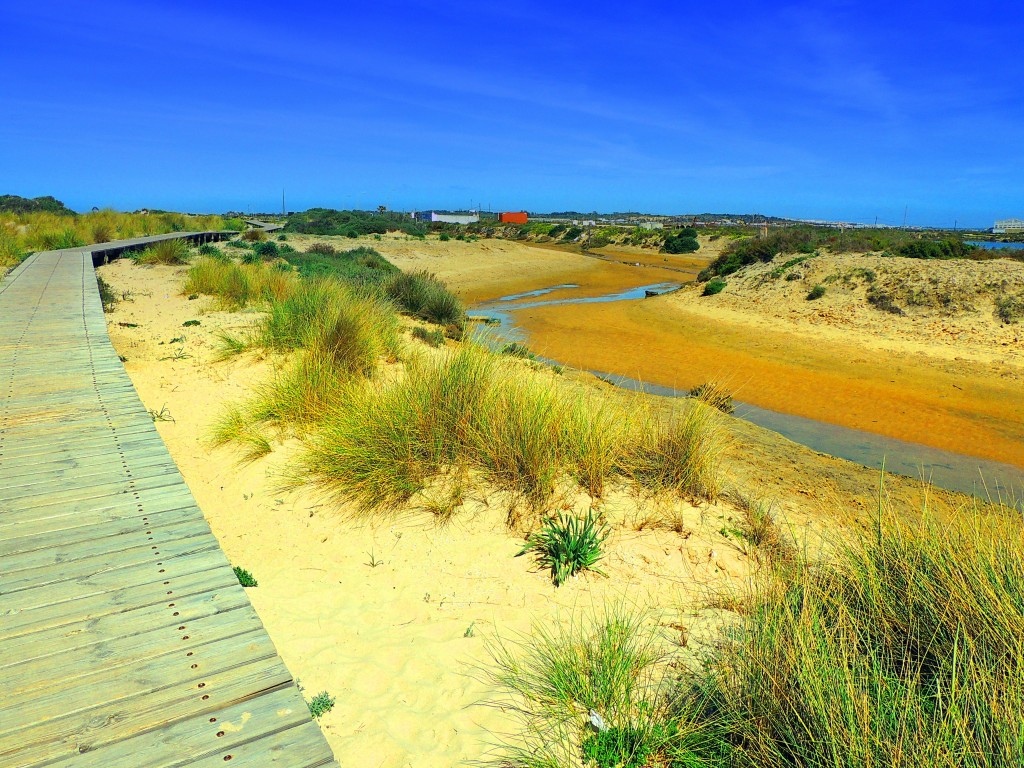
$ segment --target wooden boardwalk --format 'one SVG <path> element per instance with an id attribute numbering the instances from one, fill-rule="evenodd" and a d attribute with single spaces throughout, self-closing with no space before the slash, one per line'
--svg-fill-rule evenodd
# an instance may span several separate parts
<path id="1" fill-rule="evenodd" d="M 155 768 L 178 766 L 336 766 L 330 749 L 154 427 L 108 339 L 93 268 L 93 247 L 35 254 L 0 283 L 0 766 L 77 766 Z"/>

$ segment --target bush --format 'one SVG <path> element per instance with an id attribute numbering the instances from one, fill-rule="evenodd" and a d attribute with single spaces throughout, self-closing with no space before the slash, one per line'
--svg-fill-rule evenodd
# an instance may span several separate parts
<path id="1" fill-rule="evenodd" d="M 995 312 L 1000 321 L 1005 324 L 1012 324 L 1017 322 L 1024 318 L 1024 293 L 1019 293 L 1015 295 L 1005 295 L 997 297 L 995 301 Z"/>
<path id="2" fill-rule="evenodd" d="M 516 342 L 512 342 L 505 345 L 501 350 L 501 354 L 522 359 L 535 359 L 536 357 L 529 349 L 526 345 Z"/>
<path id="3" fill-rule="evenodd" d="M 417 339 L 435 348 L 443 346 L 445 342 L 445 335 L 439 330 L 435 329 L 429 331 L 421 327 L 416 327 L 412 329 L 412 336 Z"/>
<path id="4" fill-rule="evenodd" d="M 329 276 L 352 282 L 375 284 L 398 272 L 397 268 L 385 259 L 374 249 L 363 246 L 340 252 L 328 243 L 317 243 L 304 253 L 296 253 L 280 249 L 281 256 L 297 268 L 300 275 L 307 278 L 325 277 Z"/>
<path id="5" fill-rule="evenodd" d="M 222 259 L 226 258 L 222 251 L 214 245 L 210 243 L 204 243 L 198 247 L 198 253 L 201 255 L 208 256 L 213 258 Z"/>
<path id="6" fill-rule="evenodd" d="M 318 719 L 332 709 L 335 703 L 335 699 L 329 695 L 328 691 L 322 691 L 307 702 L 310 714 L 313 719 Z"/>
<path id="7" fill-rule="evenodd" d="M 439 241 L 446 242 L 450 240 L 450 236 L 446 232 L 442 232 L 439 236 Z"/>
<path id="8" fill-rule="evenodd" d="M 262 229 L 250 228 L 241 233 L 241 239 L 249 243 L 256 243 L 265 241 L 267 238 L 266 234 Z"/>
<path id="9" fill-rule="evenodd" d="M 132 251 L 131 258 L 140 264 L 180 265 L 188 263 L 189 253 L 189 246 L 186 241 L 179 239 L 168 239 L 160 241 L 141 251 Z"/>
<path id="10" fill-rule="evenodd" d="M 539 565 L 549 570 L 555 587 L 560 586 L 569 578 L 584 570 L 591 570 L 604 575 L 595 565 L 602 558 L 601 547 L 609 534 L 607 526 L 600 522 L 592 508 L 584 519 L 580 519 L 568 514 L 547 521 L 540 531 L 531 535 L 517 556 L 533 553 Z"/>
<path id="11" fill-rule="evenodd" d="M 724 386 L 716 382 L 705 382 L 690 390 L 687 396 L 698 400 L 726 414 L 732 414 L 735 409 L 732 395 Z"/>
<path id="12" fill-rule="evenodd" d="M 809 291 L 806 297 L 807 300 L 816 300 L 824 296 L 826 292 L 825 285 L 817 284 Z"/>
<path id="13" fill-rule="evenodd" d="M 708 281 L 704 286 L 702 293 L 703 296 L 709 296 L 718 294 L 727 286 L 726 282 L 716 277 Z"/>
<path id="14" fill-rule="evenodd" d="M 691 253 L 699 250 L 699 243 L 697 239 L 697 233 L 695 229 L 691 227 L 687 227 L 672 232 L 666 235 L 662 251 L 671 254 Z"/>
<path id="15" fill-rule="evenodd" d="M 278 246 L 272 241 L 265 241 L 258 244 L 255 249 L 255 253 L 264 259 L 276 257 L 279 253 Z"/>
<path id="16" fill-rule="evenodd" d="M 461 302 L 447 288 L 441 281 L 427 271 L 410 272 L 399 272 L 386 280 L 383 287 L 386 295 L 395 300 L 402 309 L 419 318 L 440 325 L 458 325 L 461 329 L 465 324 L 465 310 Z"/>

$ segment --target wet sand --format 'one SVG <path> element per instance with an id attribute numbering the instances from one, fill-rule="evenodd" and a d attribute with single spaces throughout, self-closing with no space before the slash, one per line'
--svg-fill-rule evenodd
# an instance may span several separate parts
<path id="1" fill-rule="evenodd" d="M 640 301 L 533 308 L 516 313 L 516 322 L 529 333 L 529 347 L 541 355 L 584 369 L 605 371 L 685 390 L 710 379 L 726 382 L 741 400 L 761 407 L 1024 467 L 1024 406 L 1020 381 L 982 363 L 927 359 L 907 352 L 869 349 L 846 340 L 828 340 L 765 327 L 759 328 L 692 310 L 668 297 Z"/>

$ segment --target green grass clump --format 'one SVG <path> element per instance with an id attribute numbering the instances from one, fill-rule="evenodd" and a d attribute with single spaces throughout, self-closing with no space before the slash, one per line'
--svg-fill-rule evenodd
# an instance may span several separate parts
<path id="1" fill-rule="evenodd" d="M 258 583 L 252 574 L 247 570 L 238 566 L 234 566 L 233 571 L 241 586 L 246 588 L 257 587 Z"/>
<path id="2" fill-rule="evenodd" d="M 1024 317 L 1024 292 L 1012 295 L 1002 295 L 996 298 L 995 303 L 995 314 L 1002 323 L 1011 324 L 1018 322 Z"/>
<path id="3" fill-rule="evenodd" d="M 97 275 L 96 279 L 103 310 L 106 313 L 112 312 L 119 299 L 117 295 L 108 283 L 101 276 Z"/>
<path id="4" fill-rule="evenodd" d="M 261 243 L 267 240 L 267 234 L 260 228 L 250 228 L 242 232 L 240 236 L 243 241 L 250 243 Z"/>
<path id="5" fill-rule="evenodd" d="M 318 719 L 332 709 L 335 703 L 335 699 L 329 695 L 328 691 L 323 691 L 312 698 L 307 704 L 312 718 Z"/>
<path id="6" fill-rule="evenodd" d="M 619 613 L 559 630 L 540 627 L 532 638 L 493 647 L 493 679 L 512 696 L 505 704 L 521 718 L 522 731 L 506 738 L 504 757 L 516 766 L 602 765 L 832 768 L 836 766 L 925 766 L 941 768 L 1021 765 L 1024 760 L 1024 533 L 1019 514 L 990 508 L 965 510 L 943 522 L 925 513 L 916 521 L 898 520 L 884 509 L 868 530 L 829 542 L 830 557 L 809 562 L 793 558 L 761 572 L 745 604 L 741 627 L 722 636 L 717 649 L 701 665 L 685 664 L 637 617 Z M 588 711 L 598 715 L 598 730 L 587 724 Z"/>
<path id="7" fill-rule="evenodd" d="M 304 253 L 291 250 L 279 249 L 280 255 L 296 268 L 300 275 L 305 278 L 332 277 L 353 282 L 377 285 L 399 271 L 389 262 L 374 249 L 363 246 L 339 252 L 334 246 L 327 243 L 313 243 Z"/>
<path id="8" fill-rule="evenodd" d="M 179 239 L 168 239 L 156 243 L 144 250 L 132 252 L 131 257 L 136 263 L 150 265 L 158 264 L 165 265 L 179 265 L 188 263 L 189 255 L 189 246 L 186 241 Z"/>
<path id="9" fill-rule="evenodd" d="M 816 300 L 824 296 L 826 292 L 825 285 L 817 284 L 809 291 L 806 297 L 807 300 Z"/>
<path id="10" fill-rule="evenodd" d="M 429 272 L 422 271 L 410 273 L 402 272 L 393 275 L 384 284 L 384 292 L 403 309 L 416 317 L 442 326 L 453 325 L 463 327 L 466 321 L 465 309 L 461 302 L 444 284 Z"/>
<path id="11" fill-rule="evenodd" d="M 537 627 L 531 637 L 493 643 L 489 647 L 493 658 L 492 683 L 507 694 L 499 703 L 520 721 L 520 732 L 508 735 L 501 748 L 501 764 L 529 768 L 556 768 L 581 765 L 608 768 L 667 766 L 674 768 L 727 766 L 716 759 L 721 752 L 721 738 L 707 726 L 693 726 L 681 721 L 693 708 L 678 699 L 670 657 L 654 626 L 635 613 L 613 606 L 585 621 L 577 617 L 565 625 Z"/>
<path id="12" fill-rule="evenodd" d="M 198 253 L 201 255 L 217 258 L 224 258 L 224 254 L 218 247 L 211 243 L 202 243 L 197 249 Z"/>
<path id="13" fill-rule="evenodd" d="M 541 529 L 530 536 L 517 556 L 533 553 L 539 565 L 550 571 L 553 582 L 557 587 L 581 571 L 591 570 L 604 575 L 595 565 L 602 557 L 601 547 L 610 532 L 591 509 L 583 519 L 570 515 L 559 515 L 555 519 L 546 521 Z"/>
<path id="14" fill-rule="evenodd" d="M 721 418 L 715 409 L 698 400 L 691 400 L 666 418 L 656 418 L 648 412 L 634 419 L 621 462 L 623 473 L 630 477 L 639 489 L 651 494 L 672 493 L 697 496 L 714 500 L 720 491 L 720 462 L 728 443 Z"/>
<path id="15" fill-rule="evenodd" d="M 698 403 L 668 423 L 636 404 L 625 407 L 561 388 L 555 379 L 539 376 L 470 343 L 437 359 L 413 358 L 402 377 L 379 384 L 352 383 L 332 395 L 333 403 L 322 413 L 293 474 L 295 484 L 311 483 L 357 506 L 363 513 L 396 508 L 425 486 L 428 479 L 451 467 L 473 468 L 489 483 L 536 509 L 545 507 L 560 479 L 571 479 L 596 497 L 610 481 L 621 480 L 651 493 L 680 493 L 712 497 L 718 490 L 717 471 L 724 440 L 715 414 Z"/>
<path id="16" fill-rule="evenodd" d="M 429 330 L 418 326 L 413 328 L 411 333 L 413 337 L 433 347 L 442 347 L 445 343 L 445 337 L 443 332 L 437 329 Z"/>
<path id="17" fill-rule="evenodd" d="M 703 402 L 726 414 L 732 414 L 735 410 L 732 394 L 725 386 L 718 382 L 711 381 L 702 383 L 689 391 L 688 396 Z"/>
<path id="18" fill-rule="evenodd" d="M 718 294 L 725 288 L 727 284 L 725 281 L 715 277 L 708 281 L 704 286 L 702 293 L 703 296 L 709 296 Z"/>
<path id="19" fill-rule="evenodd" d="M 182 292 L 187 295 L 192 293 L 217 296 L 225 307 L 235 309 L 244 307 L 253 302 L 281 301 L 294 291 L 296 282 L 292 276 L 279 270 L 269 269 L 262 265 L 239 265 L 216 258 L 201 257 L 190 266 Z"/>
<path id="20" fill-rule="evenodd" d="M 503 346 L 501 350 L 501 354 L 516 358 L 533 360 L 537 357 L 532 353 L 526 345 L 518 342 L 512 342 Z"/>

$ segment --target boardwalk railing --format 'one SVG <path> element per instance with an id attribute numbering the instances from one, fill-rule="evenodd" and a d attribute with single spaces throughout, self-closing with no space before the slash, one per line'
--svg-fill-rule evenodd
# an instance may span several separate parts
<path id="1" fill-rule="evenodd" d="M 336 765 L 332 753 L 153 425 L 108 339 L 92 264 L 169 236 L 152 237 L 33 255 L 0 282 L 0 683 L 0 766 L 128 766 L 138 768 Z M 177 233 L 169 237 L 216 238 L 226 233 Z"/>

